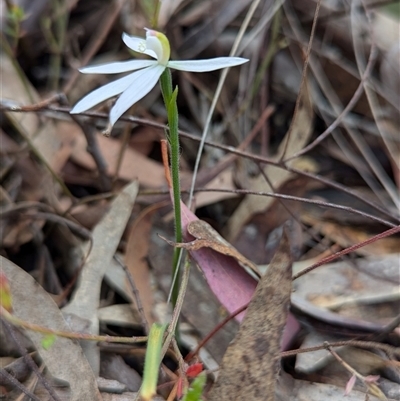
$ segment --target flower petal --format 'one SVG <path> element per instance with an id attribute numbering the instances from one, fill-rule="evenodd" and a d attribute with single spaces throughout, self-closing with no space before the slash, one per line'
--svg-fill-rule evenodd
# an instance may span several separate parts
<path id="1" fill-rule="evenodd" d="M 173 69 L 191 72 L 206 72 L 235 66 L 243 64 L 250 60 L 238 57 L 220 57 L 218 58 L 207 59 L 201 60 L 195 60 L 173 61 L 169 61 L 167 65 L 168 67 Z"/>
<path id="2" fill-rule="evenodd" d="M 117 95 L 118 95 L 127 89 L 135 79 L 133 73 L 122 78 L 118 79 L 103 86 L 91 92 L 79 101 L 73 108 L 70 112 L 72 114 L 77 114 L 85 111 L 100 103 L 105 100 Z"/>
<path id="3" fill-rule="evenodd" d="M 134 79 L 130 86 L 124 91 L 110 111 L 110 123 L 112 127 L 125 111 L 126 111 L 134 104 L 150 92 L 157 82 L 166 67 L 157 64 L 146 69 L 135 72 L 131 75 Z"/>
<path id="4" fill-rule="evenodd" d="M 169 42 L 166 36 L 160 32 L 145 28 L 146 30 L 146 43 L 147 49 L 154 51 L 157 56 L 157 62 L 165 66 L 166 66 L 169 60 L 170 56 L 170 47 Z"/>
<path id="5" fill-rule="evenodd" d="M 157 59 L 157 55 L 156 54 L 153 50 L 147 49 L 146 42 L 144 38 L 133 36 L 123 33 L 122 38 L 126 46 L 130 48 L 132 50 L 139 53 L 146 54 L 156 59 Z"/>
<path id="6" fill-rule="evenodd" d="M 79 69 L 80 73 L 90 74 L 88 73 L 97 74 L 110 74 L 127 72 L 143 68 L 148 67 L 152 65 L 157 62 L 154 60 L 128 60 L 128 61 L 109 63 L 100 65 L 90 66 Z"/>

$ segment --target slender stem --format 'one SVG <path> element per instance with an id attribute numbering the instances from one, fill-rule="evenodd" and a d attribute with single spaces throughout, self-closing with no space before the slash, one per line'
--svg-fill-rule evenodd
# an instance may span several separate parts
<path id="1" fill-rule="evenodd" d="M 18 62 L 13 52 L 13 50 L 8 41 L 4 33 L 0 31 L 0 49 L 6 54 L 23 86 L 26 93 L 31 103 L 35 103 L 33 92 L 33 88 L 29 84 L 28 80 Z"/>
<path id="2" fill-rule="evenodd" d="M 31 394 L 31 390 L 30 390 L 17 380 L 14 376 L 7 372 L 4 368 L 0 368 L 0 376 L 3 376 L 2 377 L 16 388 L 17 388 L 22 392 L 28 396 L 30 400 L 37 401 L 42 401 L 32 393 Z"/>
<path id="3" fill-rule="evenodd" d="M 162 348 L 161 354 L 163 357 L 166 353 L 169 347 L 173 337 L 175 336 L 179 344 L 179 338 L 176 337 L 177 332 L 176 327 L 177 329 L 178 322 L 186 292 L 189 278 L 190 274 L 190 262 L 187 255 L 185 260 L 184 266 L 181 287 L 180 285 L 177 301 L 173 311 L 171 321 L 167 330 L 167 335 Z"/>
<path id="4" fill-rule="evenodd" d="M 172 95 L 173 90 L 172 89 L 172 78 L 170 70 L 166 68 L 162 75 L 161 74 L 160 83 L 162 94 L 167 111 L 168 113 L 168 107 L 170 99 Z"/>
<path id="5" fill-rule="evenodd" d="M 56 336 L 66 338 L 80 340 L 101 342 L 112 343 L 127 343 L 129 344 L 147 341 L 147 337 L 125 337 L 102 335 L 94 335 L 83 333 L 70 332 L 61 330 L 52 329 L 22 320 L 9 312 L 0 305 L 0 317 L 14 326 L 19 327 L 39 333 L 46 335 L 52 334 Z"/>
<path id="6" fill-rule="evenodd" d="M 156 394 L 158 377 L 160 364 L 162 359 L 161 354 L 161 350 L 163 337 L 167 324 L 154 323 L 151 328 L 149 333 L 146 352 L 143 376 L 142 384 L 140 394 L 143 400 L 148 401 L 152 400 Z"/>
<path id="7" fill-rule="evenodd" d="M 199 167 L 202 154 L 214 111 L 215 109 L 229 70 L 229 68 L 225 68 L 222 72 L 209 110 L 203 130 L 201 139 L 196 158 L 189 195 L 188 206 L 190 210 L 193 202 L 194 191 Z M 230 56 L 234 56 L 236 52 L 248 26 L 261 0 L 254 0 L 251 5 L 241 26 L 230 53 Z"/>
<path id="8" fill-rule="evenodd" d="M 157 29 L 159 16 L 161 5 L 162 0 L 156 0 L 155 3 L 154 8 L 154 12 L 151 22 L 152 29 L 153 28 Z"/>
<path id="9" fill-rule="evenodd" d="M 180 148 L 179 144 L 178 121 L 178 112 L 176 100 L 177 94 L 177 87 L 173 92 L 171 74 L 170 70 L 166 68 L 160 79 L 160 84 L 167 113 L 168 119 L 168 133 L 166 134 L 170 147 L 171 156 L 170 160 L 172 183 L 174 210 L 175 232 L 175 242 L 182 242 L 182 230 L 180 196 L 179 158 Z M 172 304 L 175 306 L 179 291 L 179 269 L 181 250 L 175 247 L 173 259 L 173 274 L 172 293 Z"/>

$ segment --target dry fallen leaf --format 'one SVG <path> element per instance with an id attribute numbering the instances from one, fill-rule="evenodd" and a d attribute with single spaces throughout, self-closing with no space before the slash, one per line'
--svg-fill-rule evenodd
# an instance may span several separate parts
<path id="1" fill-rule="evenodd" d="M 152 224 L 152 217 L 153 213 L 148 213 L 138 220 L 136 220 L 130 231 L 126 246 L 125 261 L 127 268 L 131 274 L 136 288 L 138 291 L 144 314 L 147 321 L 148 327 L 150 327 L 154 321 L 154 317 L 152 316 L 153 300 L 153 290 L 151 284 L 149 266 L 146 258 L 149 250 L 150 235 Z M 133 303 L 137 303 L 130 287 L 127 278 L 125 280 L 127 291 Z"/>
<path id="2" fill-rule="evenodd" d="M 296 380 L 292 389 L 291 395 L 289 399 L 284 401 L 297 401 L 301 400 L 314 401 L 328 400 L 333 401 L 343 401 L 344 399 L 347 401 L 365 401 L 366 397 L 365 393 L 354 390 L 344 398 L 344 389 L 333 385 L 321 383 Z M 379 399 L 374 396 L 369 396 L 369 401 L 376 401 Z M 395 401 L 391 397 L 388 401 Z"/>
<path id="3" fill-rule="evenodd" d="M 58 173 L 68 158 L 72 151 L 72 146 L 69 134 L 65 132 L 66 123 L 55 124 L 52 120 L 47 119 L 41 127 L 37 113 L 20 113 L 4 112 L 14 127 L 26 140 L 30 142 L 35 151 L 36 155 L 44 161 L 53 172 Z M 11 99 L 19 105 L 26 105 L 32 103 L 39 102 L 40 98 L 35 89 L 28 83 L 28 79 L 24 76 L 22 71 L 16 68 L 14 63 L 9 59 L 4 51 L 1 56 L 0 69 L 0 76 L 8 79 L 1 79 L 1 98 L 6 100 Z"/>
<path id="4" fill-rule="evenodd" d="M 320 233 L 345 249 L 355 244 L 366 240 L 373 236 L 364 229 L 360 229 L 354 225 L 345 225 L 334 222 L 321 220 L 321 218 L 317 218 L 307 211 L 303 211 L 301 215 L 301 221 L 312 226 L 314 230 Z M 366 245 L 354 251 L 359 255 L 372 256 L 385 255 L 389 253 L 396 253 L 400 248 L 400 241 L 398 237 L 394 236 L 383 238 L 371 244 Z"/>
<path id="5" fill-rule="evenodd" d="M 190 251 L 190 254 L 202 271 L 209 286 L 220 302 L 228 311 L 229 313 L 233 313 L 245 305 L 251 300 L 257 284 L 256 280 L 247 273 L 239 264 L 236 260 L 229 256 L 216 252 L 212 249 L 208 248 L 201 248 L 201 249 Z M 194 221 L 198 221 L 198 219 L 187 207 L 182 201 L 181 203 L 182 226 L 185 239 L 189 241 L 194 238 L 187 232 L 187 226 Z M 234 318 L 239 321 L 243 320 L 244 313 L 241 313 Z"/>
<path id="6" fill-rule="evenodd" d="M 69 383 L 71 391 L 69 401 L 99 401 L 101 398 L 97 388 L 97 384 L 92 370 L 80 347 L 72 340 L 65 338 L 57 337 L 52 345 L 47 350 L 42 347 L 43 334 L 32 331 L 26 331 L 27 335 L 35 345 L 49 372 L 55 377 Z M 9 281 L 13 302 L 14 315 L 27 322 L 43 326 L 53 330 L 70 331 L 69 327 L 65 321 L 60 310 L 48 293 L 27 273 L 10 261 L 0 256 L 1 269 Z"/>
<path id="7" fill-rule="evenodd" d="M 268 273 L 260 281 L 235 340 L 228 348 L 222 362 L 218 379 L 208 398 L 209 401 L 234 400 L 271 401 L 275 400 L 276 382 L 279 363 L 279 355 L 282 335 L 287 319 L 291 290 L 291 264 L 290 247 L 286 232 L 285 232 L 277 252 L 272 261 Z"/>
<path id="8" fill-rule="evenodd" d="M 176 247 L 194 251 L 198 250 L 204 247 L 213 249 L 215 251 L 224 255 L 230 256 L 234 258 L 242 265 L 250 269 L 260 278 L 261 274 L 256 264 L 255 264 L 246 258 L 239 252 L 205 221 L 201 220 L 195 220 L 188 223 L 187 228 L 188 233 L 193 236 L 196 240 L 185 243 L 176 243 L 166 240 L 167 242 Z"/>
<path id="9" fill-rule="evenodd" d="M 292 125 L 285 138 L 279 147 L 276 158 L 277 161 L 281 155 L 287 158 L 301 150 L 308 142 L 312 133 L 313 119 L 314 114 L 311 101 L 308 90 L 304 89 L 300 95 L 302 100 L 297 113 L 293 118 Z M 226 234 L 229 234 L 228 240 L 232 242 L 238 235 L 242 227 L 250 218 L 253 214 L 265 212 L 273 203 L 274 199 L 269 197 L 255 196 L 246 196 L 229 220 L 227 224 Z M 268 164 L 264 169 L 264 173 L 253 179 L 248 180 L 248 189 L 255 191 L 274 191 L 293 177 L 293 174 L 283 169 Z M 286 164 L 292 166 L 301 164 L 301 159 L 297 160 L 293 159 Z M 264 175 L 269 178 L 270 184 L 265 180 Z"/>
<path id="10" fill-rule="evenodd" d="M 73 317 L 78 317 L 89 324 L 88 332 L 94 334 L 98 334 L 98 320 L 97 311 L 99 307 L 101 285 L 106 269 L 110 264 L 131 213 L 132 207 L 135 201 L 138 190 L 138 182 L 134 181 L 124 188 L 112 203 L 109 211 L 103 218 L 93 231 L 93 246 L 80 276 L 77 288 L 70 303 L 65 307 L 63 311 Z M 94 371 L 99 373 L 100 354 L 96 344 L 87 342 L 82 344 L 85 353 Z M 89 247 L 85 247 L 85 253 Z"/>
<path id="11" fill-rule="evenodd" d="M 160 187 L 165 185 L 164 169 L 162 165 L 140 153 L 134 149 L 129 147 L 124 150 L 121 165 L 118 171 L 118 177 L 124 180 L 130 181 L 136 179 L 144 186 L 152 188 Z M 104 136 L 98 135 L 97 139 L 100 150 L 108 166 L 108 174 L 114 177 L 118 164 L 118 159 L 120 155 L 121 141 Z M 92 170 L 96 169 L 96 165 L 92 157 L 87 151 L 87 143 L 83 134 L 77 137 L 75 150 L 72 156 L 74 162 L 88 169 Z"/>

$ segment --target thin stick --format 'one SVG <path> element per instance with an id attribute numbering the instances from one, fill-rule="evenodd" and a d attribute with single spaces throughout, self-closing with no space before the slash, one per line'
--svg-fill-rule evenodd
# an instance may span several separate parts
<path id="1" fill-rule="evenodd" d="M 4 326 L 11 336 L 17 347 L 19 351 L 23 357 L 25 362 L 32 370 L 36 374 L 37 378 L 48 392 L 52 400 L 57 401 L 61 401 L 47 380 L 43 375 L 39 368 L 31 356 L 24 347 L 19 340 L 15 332 L 15 328 L 5 319 L 2 319 Z"/>
<path id="2" fill-rule="evenodd" d="M 380 377 L 378 376 L 373 377 L 369 376 L 372 380 L 368 380 L 368 377 L 366 377 L 361 374 L 344 360 L 334 351 L 329 343 L 325 341 L 325 347 L 338 362 L 342 366 L 355 377 L 359 379 L 368 389 L 370 393 L 371 393 L 380 399 L 383 400 L 387 399 L 379 388 L 374 382 Z M 352 387 L 350 385 L 350 390 Z"/>
<path id="3" fill-rule="evenodd" d="M 329 263 L 334 260 L 345 255 L 354 251 L 360 248 L 375 242 L 380 239 L 393 235 L 400 232 L 400 226 L 397 226 L 374 236 L 366 240 L 356 244 L 322 259 L 308 268 L 304 269 L 295 275 L 293 277 L 293 281 L 300 277 L 306 274 L 320 266 L 324 264 Z"/>
<path id="4" fill-rule="evenodd" d="M 212 117 L 221 92 L 226 78 L 230 68 L 225 68 L 222 72 L 207 117 L 203 131 L 195 163 L 189 195 L 188 206 L 190 210 L 193 202 L 193 197 L 196 180 L 202 154 Z M 248 12 L 243 22 L 230 52 L 230 56 L 234 56 L 238 48 L 244 34 L 249 24 L 251 19 L 257 8 L 261 0 L 254 0 L 248 11 Z"/>
<path id="5" fill-rule="evenodd" d="M 232 154 L 239 156 L 258 162 L 275 166 L 322 183 L 328 186 L 339 190 L 357 199 L 367 205 L 399 222 L 400 222 L 400 216 L 392 213 L 383 207 L 352 190 L 340 184 L 325 177 L 281 164 L 276 161 L 263 156 L 256 155 L 243 150 L 239 150 L 234 147 L 212 142 L 204 141 L 205 145 L 220 149 Z M 166 125 L 149 120 L 130 116 L 120 117 L 120 120 L 132 122 L 160 129 L 164 131 L 169 129 Z M 25 112 L 24 106 L 12 106 L 0 101 L 0 110 L 19 112 Z M 82 115 L 99 118 L 107 120 L 109 118 L 107 114 L 98 112 L 83 112 Z M 197 142 L 202 141 L 198 137 L 187 132 L 179 130 L 179 135 L 190 140 Z M 69 114 L 70 108 L 52 106 L 42 109 Z"/>
<path id="6" fill-rule="evenodd" d="M 221 329 L 230 321 L 236 316 L 246 310 L 249 304 L 249 302 L 248 302 L 228 316 L 216 326 L 213 328 L 211 332 L 207 334 L 191 352 L 185 357 L 185 361 L 189 361 L 194 358 L 210 339 Z"/>
<path id="7" fill-rule="evenodd" d="M 125 343 L 130 344 L 147 341 L 147 337 L 126 337 L 94 335 L 82 333 L 71 332 L 67 332 L 59 330 L 55 330 L 48 328 L 22 320 L 15 316 L 11 314 L 2 307 L 0 305 L 0 316 L 4 318 L 8 322 L 15 326 L 20 327 L 37 332 L 47 334 L 52 334 L 56 336 L 66 338 L 80 340 L 101 342 L 112 343 Z"/>
<path id="8" fill-rule="evenodd" d="M 232 190 L 213 188 L 199 188 L 194 192 L 210 192 L 231 193 L 249 195 L 267 196 L 279 199 L 297 201 L 329 208 L 345 211 L 362 216 L 392 228 L 396 228 L 399 227 L 390 222 L 370 214 L 357 210 L 353 208 L 336 204 L 321 201 L 283 194 L 279 194 L 275 193 L 259 191 L 244 190 L 240 189 Z"/>
<path id="9" fill-rule="evenodd" d="M 3 368 L 0 368 L 0 376 L 3 376 L 6 381 L 7 381 L 17 388 L 31 399 L 34 401 L 42 401 L 25 386 L 16 379 Z"/>
<path id="10" fill-rule="evenodd" d="M 90 42 L 85 48 L 83 57 L 81 61 L 81 65 L 86 65 L 92 58 L 97 52 L 107 37 L 116 20 L 119 16 L 120 12 L 127 0 L 122 0 L 115 2 L 111 2 L 110 7 L 111 10 L 105 14 L 105 21 L 100 21 L 98 28 L 93 34 Z M 72 73 L 69 79 L 63 88 L 62 92 L 66 94 L 73 88 L 79 75 L 79 72 L 76 68 Z"/>
<path id="11" fill-rule="evenodd" d="M 112 256 L 123 269 L 128 279 L 132 294 L 133 294 L 138 311 L 141 319 L 141 323 L 146 334 L 147 336 L 149 332 L 149 327 L 144 311 L 139 292 L 134 282 L 134 280 L 131 273 L 127 267 L 117 255 Z"/>
<path id="12" fill-rule="evenodd" d="M 187 255 L 186 261 L 184 265 L 181 283 L 179 287 L 178 295 L 174 309 L 172 315 L 171 321 L 167 329 L 167 336 L 163 345 L 161 353 L 162 357 L 165 355 L 169 347 L 171 341 L 175 334 L 177 325 L 180 315 L 183 304 L 184 299 L 186 292 L 190 274 L 190 263 Z"/>
<path id="13" fill-rule="evenodd" d="M 314 148 L 320 143 L 338 127 L 346 116 L 354 107 L 357 103 L 364 92 L 364 88 L 365 82 L 370 75 L 375 64 L 378 54 L 377 46 L 373 42 L 370 53 L 367 66 L 362 76 L 358 87 L 354 93 L 352 97 L 346 106 L 331 125 L 311 143 L 298 152 L 286 159 L 285 158 L 285 163 L 293 159 L 301 156 L 308 152 Z"/>
<path id="14" fill-rule="evenodd" d="M 302 95 L 303 90 L 306 90 L 306 82 L 308 66 L 312 48 L 312 45 L 315 33 L 319 12 L 321 4 L 321 0 L 317 1 L 316 9 L 314 15 L 312 27 L 309 41 L 305 57 L 300 86 L 298 95 L 296 100 L 295 107 L 288 133 L 285 138 L 286 138 L 285 145 L 281 155 L 280 156 L 280 161 L 283 160 L 286 153 L 288 144 L 294 128 L 295 124 L 298 124 L 296 116 L 301 105 L 303 96 Z M 309 96 L 308 92 L 306 96 Z"/>
<path id="15" fill-rule="evenodd" d="M 352 346 L 365 349 L 379 349 L 388 353 L 389 354 L 400 356 L 400 347 L 394 347 L 389 345 L 371 341 L 350 340 L 348 341 L 341 341 L 329 343 L 330 346 L 333 347 Z M 311 347 L 293 350 L 285 351 L 280 353 L 280 357 L 283 358 L 297 355 L 303 353 L 313 352 L 321 350 L 326 349 L 326 345 L 322 343 L 322 345 Z"/>
<path id="16" fill-rule="evenodd" d="M 101 152 L 97 139 L 96 134 L 95 128 L 91 125 L 82 122 L 80 118 L 73 114 L 71 114 L 71 118 L 79 125 L 83 132 L 85 136 L 87 144 L 87 151 L 92 157 L 96 165 L 99 175 L 100 187 L 102 191 L 107 192 L 111 191 L 112 187 L 111 179 L 108 175 L 107 168 L 107 163 Z"/>

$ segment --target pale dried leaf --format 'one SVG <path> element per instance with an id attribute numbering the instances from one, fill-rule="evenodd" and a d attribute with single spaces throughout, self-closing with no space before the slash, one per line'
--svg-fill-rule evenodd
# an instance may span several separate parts
<path id="1" fill-rule="evenodd" d="M 344 389 L 333 385 L 299 380 L 295 380 L 290 399 L 284 401 L 319 401 L 323 400 L 336 401 L 365 401 L 366 397 L 365 393 L 354 390 L 344 398 Z M 380 399 L 372 395 L 369 396 L 369 401 L 377 401 Z M 394 399 L 390 399 L 387 401 L 395 401 Z"/>
<path id="2" fill-rule="evenodd" d="M 278 250 L 271 263 L 271 268 L 261 280 L 256 290 L 234 342 L 229 346 L 222 363 L 217 381 L 208 397 L 209 401 L 243 399 L 266 401 L 275 401 L 275 388 L 279 363 L 279 355 L 283 331 L 286 323 L 290 301 L 291 285 L 291 261 L 289 241 L 285 232 Z"/>
<path id="3" fill-rule="evenodd" d="M 101 400 L 93 372 L 79 345 L 70 339 L 58 337 L 49 349 L 45 350 L 42 346 L 43 334 L 32 331 L 26 331 L 27 335 L 35 345 L 49 372 L 55 377 L 69 383 L 71 391 L 70 401 L 97 401 Z M 13 300 L 13 308 L 15 316 L 25 321 L 46 327 L 53 330 L 71 331 L 58 307 L 52 299 L 32 277 L 10 261 L 0 256 L 1 269 L 9 281 Z"/>
<path id="4" fill-rule="evenodd" d="M 31 141 L 32 145 L 37 153 L 54 171 L 58 172 L 69 156 L 71 148 L 64 148 L 62 141 L 57 133 L 57 126 L 52 121 L 48 120 L 39 128 L 39 117 L 34 113 L 21 113 L 5 112 L 7 117 L 21 134 L 24 137 Z M 1 79 L 1 97 L 4 99 L 10 99 L 20 105 L 28 105 L 39 101 L 40 99 L 35 89 L 31 86 L 21 70 L 17 70 L 4 51 L 1 55 L 0 70 L 0 76 L 8 79 Z"/>
<path id="5" fill-rule="evenodd" d="M 279 148 L 277 154 L 277 161 L 284 152 L 286 158 L 301 150 L 308 142 L 312 133 L 313 119 L 313 111 L 311 101 L 309 97 L 308 90 L 303 90 L 301 94 L 301 101 L 300 106 L 291 127 Z M 270 197 L 260 196 L 246 196 L 229 220 L 227 226 L 226 232 L 228 236 L 228 240 L 232 242 L 237 236 L 243 226 L 253 214 L 264 212 L 273 203 L 274 199 Z M 272 187 L 268 184 L 262 174 L 254 179 L 249 180 L 249 184 L 247 189 L 254 191 L 273 191 L 277 189 L 293 177 L 292 173 L 280 168 L 268 164 L 264 169 L 264 173 L 270 180 Z M 296 160 L 288 161 L 288 166 L 292 166 L 296 163 L 302 163 Z"/>
<path id="6" fill-rule="evenodd" d="M 151 188 L 160 187 L 166 184 L 164 173 L 164 169 L 162 165 L 148 158 L 135 150 L 131 148 L 124 149 L 121 165 L 118 171 L 118 177 L 127 181 L 137 179 L 143 185 Z M 100 150 L 107 164 L 109 175 L 114 176 L 118 165 L 118 160 L 122 146 L 120 141 L 109 137 L 98 135 L 97 139 Z M 81 134 L 77 139 L 74 152 L 71 159 L 78 164 L 88 169 L 96 170 L 96 165 L 91 155 L 87 153 L 87 145 L 85 137 Z"/>
<path id="7" fill-rule="evenodd" d="M 150 280 L 150 275 L 149 266 L 146 258 L 148 254 L 150 238 L 150 234 L 152 226 L 152 213 L 147 213 L 147 214 L 135 222 L 132 227 L 127 241 L 125 257 L 125 261 L 127 268 L 132 276 L 136 288 L 139 296 L 148 325 L 149 328 L 155 320 L 152 315 L 153 301 L 153 291 Z M 128 279 L 126 277 L 125 282 L 126 290 L 130 297 L 131 301 L 135 303 L 136 301 L 135 297 L 129 285 Z"/>
<path id="8" fill-rule="evenodd" d="M 105 307 L 99 309 L 98 312 L 99 321 L 104 324 L 109 324 L 114 326 L 139 328 L 141 326 L 141 322 L 139 314 L 136 308 L 133 304 L 116 304 Z"/>
<path id="9" fill-rule="evenodd" d="M 112 203 L 109 211 L 103 218 L 93 231 L 93 246 L 83 269 L 75 292 L 70 303 L 64 308 L 64 312 L 70 315 L 77 316 L 81 320 L 87 321 L 89 326 L 88 332 L 94 334 L 98 334 L 98 324 L 97 310 L 99 306 L 100 289 L 104 274 L 112 259 L 124 231 L 137 195 L 138 189 L 138 182 L 134 181 L 124 188 Z M 84 343 L 83 348 L 94 371 L 99 372 L 99 351 L 96 344 L 90 343 Z M 87 244 L 84 248 L 85 255 L 89 248 Z"/>

